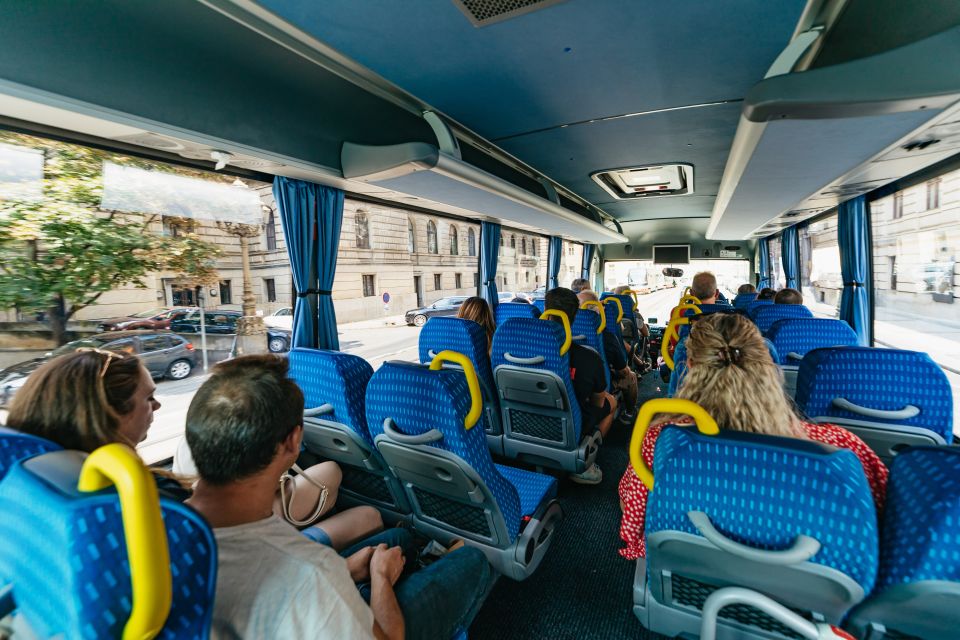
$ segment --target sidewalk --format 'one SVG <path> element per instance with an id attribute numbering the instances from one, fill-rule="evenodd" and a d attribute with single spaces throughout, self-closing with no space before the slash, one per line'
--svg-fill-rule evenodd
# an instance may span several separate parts
<path id="1" fill-rule="evenodd" d="M 338 322 L 338 333 L 343 333 L 354 330 L 375 329 L 390 326 L 406 326 L 403 314 L 386 317 L 349 323 Z"/>

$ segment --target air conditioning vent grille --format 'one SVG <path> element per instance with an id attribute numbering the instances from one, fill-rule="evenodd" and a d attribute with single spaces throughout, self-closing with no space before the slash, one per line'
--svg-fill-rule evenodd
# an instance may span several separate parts
<path id="1" fill-rule="evenodd" d="M 651 165 L 603 170 L 591 174 L 592 179 L 610 195 L 620 200 L 664 196 L 688 195 L 694 192 L 694 165 L 683 163 L 674 164 Z"/>
<path id="2" fill-rule="evenodd" d="M 563 1 L 564 0 L 452 0 L 454 4 L 465 14 L 474 26 L 481 27 L 539 10 Z"/>

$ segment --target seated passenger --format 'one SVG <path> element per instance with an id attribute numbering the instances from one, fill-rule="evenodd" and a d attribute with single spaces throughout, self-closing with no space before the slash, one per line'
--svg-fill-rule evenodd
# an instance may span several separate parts
<path id="1" fill-rule="evenodd" d="M 578 294 L 585 290 L 589 290 L 591 288 L 588 280 L 583 278 L 578 278 L 573 280 L 570 287 L 573 292 Z"/>
<path id="2" fill-rule="evenodd" d="M 510 300 L 511 303 L 517 303 L 532 304 L 530 300 L 528 298 L 520 296 L 517 296 Z"/>
<path id="3" fill-rule="evenodd" d="M 687 373 L 675 397 L 691 400 L 702 406 L 723 429 L 808 439 L 837 447 L 850 449 L 861 461 L 878 510 L 882 509 L 888 471 L 877 456 L 861 439 L 836 425 L 805 423 L 798 417 L 783 390 L 783 374 L 771 358 L 767 346 L 755 325 L 741 315 L 718 314 L 707 316 L 693 324 L 687 342 Z M 629 466 L 620 481 L 619 490 L 623 512 L 620 535 L 627 546 L 619 552 L 626 559 L 645 557 L 644 523 L 648 489 Z M 663 416 L 647 430 L 642 446 L 643 460 L 652 468 L 656 440 L 665 424 L 690 424 L 688 417 Z"/>
<path id="4" fill-rule="evenodd" d="M 774 303 L 780 304 L 803 305 L 803 297 L 799 290 L 791 288 L 786 288 L 777 292 L 774 297 Z"/>
<path id="5" fill-rule="evenodd" d="M 699 272 L 693 278 L 690 287 L 692 295 L 699 299 L 702 304 L 716 304 L 718 296 L 717 282 L 715 276 L 710 272 Z"/>
<path id="6" fill-rule="evenodd" d="M 569 350 L 570 377 L 582 417 L 581 431 L 589 434 L 598 429 L 604 437 L 611 427 L 617 406 L 616 399 L 606 391 L 606 378 L 600 356 L 590 348 L 573 343 Z M 567 316 L 571 327 L 579 309 L 579 300 L 571 290 L 559 287 L 546 292 L 545 305 L 546 310 L 557 309 Z M 583 484 L 599 484 L 602 480 L 602 473 L 598 465 L 595 464 L 580 474 L 571 474 L 571 480 Z M 559 322 L 557 318 L 550 319 Z"/>
<path id="7" fill-rule="evenodd" d="M 489 305 L 485 299 L 480 297 L 475 296 L 466 299 L 461 306 L 457 314 L 458 318 L 470 320 L 479 324 L 485 331 L 487 338 L 487 350 L 489 355 L 492 344 L 492 339 L 495 328 L 494 318 Z"/>
<path id="8" fill-rule="evenodd" d="M 459 547 L 419 572 L 406 565 L 402 548 L 411 548 L 409 532 L 396 528 L 361 544 L 345 559 L 327 547 L 311 542 L 272 512 L 273 498 L 280 476 L 295 462 L 301 450 L 304 397 L 298 386 L 287 375 L 288 362 L 283 357 L 245 356 L 218 365 L 194 397 L 187 414 L 187 437 L 200 478 L 188 503 L 200 512 L 213 527 L 219 554 L 212 638 L 450 638 L 457 629 L 466 628 L 479 608 L 490 580 L 490 568 L 482 552 L 472 547 Z M 369 583 L 369 607 L 364 601 L 354 583 Z M 383 541 L 389 538 L 401 544 L 391 547 Z"/>
<path id="9" fill-rule="evenodd" d="M 756 300 L 774 299 L 777 290 L 767 287 L 760 290 L 757 296 Z"/>
<path id="10" fill-rule="evenodd" d="M 748 283 L 746 283 L 739 286 L 737 293 L 738 295 L 743 294 L 748 294 L 757 292 L 755 285 Z"/>
<path id="11" fill-rule="evenodd" d="M 617 345 L 617 337 L 610 332 L 604 331 L 602 335 L 605 357 L 612 374 L 611 379 L 615 388 L 621 390 L 623 396 L 624 410 L 622 418 L 631 419 L 636 408 L 638 393 L 637 373 L 630 369 L 623 355 L 623 351 Z M 581 304 L 588 301 L 598 301 L 597 295 L 591 290 L 580 291 L 577 297 Z M 590 306 L 586 309 L 597 314 L 596 307 Z"/>

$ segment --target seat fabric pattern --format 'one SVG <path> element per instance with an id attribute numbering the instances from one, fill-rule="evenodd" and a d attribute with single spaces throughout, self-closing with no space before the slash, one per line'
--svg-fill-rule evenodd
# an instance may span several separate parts
<path id="1" fill-rule="evenodd" d="M 540 316 L 540 312 L 533 304 L 520 303 L 502 302 L 497 305 L 495 309 L 495 322 L 498 326 L 507 320 L 511 318 L 519 317 L 524 318 L 535 318 Z"/>
<path id="2" fill-rule="evenodd" d="M 69 639 L 120 638 L 131 610 L 132 597 L 128 559 L 118 495 L 112 488 L 90 494 L 65 495 L 28 471 L 18 463 L 0 486 L 0 513 L 17 515 L 0 519 L 0 574 L 17 576 L 13 589 L 18 608 L 40 638 L 60 634 Z M 159 638 L 208 638 L 216 581 L 216 546 L 212 531 L 203 519 L 189 507 L 166 498 L 159 499 L 168 540 L 172 579 L 172 607 Z"/>
<path id="3" fill-rule="evenodd" d="M 764 306 L 774 304 L 773 299 L 764 299 L 762 300 L 756 299 L 746 304 L 744 308 L 748 316 L 752 320 L 753 320 L 758 309 Z"/>
<path id="4" fill-rule="evenodd" d="M 945 447 L 914 447 L 898 455 L 894 460 L 888 482 L 886 510 L 884 516 L 880 574 L 877 585 L 878 591 L 895 585 L 930 580 L 960 582 L 960 451 Z"/>
<path id="5" fill-rule="evenodd" d="M 51 451 L 61 450 L 60 446 L 48 440 L 20 432 L 0 425 L 0 480 L 4 477 L 16 462 L 37 455 Z"/>
<path id="6" fill-rule="evenodd" d="M 737 309 L 745 309 L 749 303 L 755 301 L 758 294 L 755 291 L 754 293 L 738 294 L 732 302 L 733 306 Z"/>
<path id="7" fill-rule="evenodd" d="M 581 426 L 581 414 L 570 376 L 569 353 L 560 355 L 560 350 L 565 338 L 563 327 L 558 323 L 548 320 L 514 318 L 498 327 L 494 335 L 491 359 L 494 370 L 502 365 L 549 371 L 558 376 L 565 386 L 572 416 L 575 442 L 580 442 Z M 530 365 L 511 363 L 504 356 L 505 352 L 520 358 L 544 357 L 544 362 Z"/>
<path id="8" fill-rule="evenodd" d="M 470 408 L 471 398 L 464 372 L 451 369 L 431 371 L 427 366 L 396 362 L 386 362 L 373 376 L 368 387 L 366 409 L 370 433 L 374 438 L 384 432 L 383 425 L 386 418 L 391 418 L 400 432 L 406 435 L 420 435 L 435 428 L 443 435 L 442 439 L 427 446 L 451 452 L 464 460 L 483 480 L 498 503 L 510 534 L 515 537 L 520 527 L 520 500 L 517 490 L 500 473 L 492 461 L 483 430 L 476 427 L 465 430 L 464 420 Z"/>
<path id="9" fill-rule="evenodd" d="M 571 329 L 573 337 L 583 336 L 582 339 L 575 340 L 577 343 L 590 348 L 597 352 L 603 363 L 603 368 L 608 390 L 610 387 L 610 372 L 603 343 L 603 337 L 601 333 L 597 333 L 600 323 L 600 316 L 590 310 L 580 310 L 577 314 Z"/>
<path id="10" fill-rule="evenodd" d="M 532 306 L 536 308 L 537 312 L 538 312 L 535 317 L 537 317 L 545 311 L 545 298 L 537 298 L 532 300 Z"/>
<path id="11" fill-rule="evenodd" d="M 648 508 L 646 534 L 669 530 L 700 535 L 686 514 L 692 510 L 704 511 L 718 530 L 733 540 L 757 548 L 772 550 L 789 548 L 798 534 L 806 534 L 821 542 L 821 550 L 809 561 L 844 572 L 870 593 L 877 575 L 878 533 L 874 503 L 860 462 L 852 452 L 800 440 L 726 431 L 720 436 L 703 436 L 692 428 L 666 427 L 658 439 L 654 459 L 655 485 Z"/>
<path id="12" fill-rule="evenodd" d="M 337 351 L 296 348 L 289 353 L 290 376 L 304 392 L 306 408 L 314 408 L 328 403 L 334 407 L 333 413 L 325 415 L 323 419 L 342 424 L 352 429 L 372 446 L 373 440 L 367 427 L 365 411 L 366 388 L 373 373 L 372 367 L 363 358 Z"/>
<path id="13" fill-rule="evenodd" d="M 898 410 L 913 404 L 921 410 L 914 418 L 892 420 L 869 417 L 870 422 L 924 428 L 941 435 L 948 444 L 952 442 L 953 402 L 950 384 L 942 370 L 926 353 L 903 350 L 863 347 L 817 348 L 808 352 L 801 363 L 798 372 L 796 398 L 797 405 L 807 416 L 861 420 L 865 417 L 831 405 L 834 398 L 841 397 L 855 404 L 881 410 Z"/>
<path id="14" fill-rule="evenodd" d="M 606 322 L 604 331 L 611 333 L 616 337 L 618 347 L 625 361 L 627 359 L 627 353 L 623 343 L 623 335 L 620 325 L 617 321 L 618 312 L 615 305 L 611 304 L 603 305 Z"/>
<path id="15" fill-rule="evenodd" d="M 686 373 L 687 352 L 686 345 L 686 336 L 684 335 L 680 339 L 675 348 L 673 356 L 674 360 L 674 369 L 671 373 L 667 393 L 667 397 L 674 397 Z"/>
<path id="16" fill-rule="evenodd" d="M 769 330 L 774 322 L 787 318 L 812 318 L 813 314 L 808 308 L 802 305 L 782 304 L 774 304 L 762 306 L 756 309 L 753 319 L 761 333 L 765 335 Z"/>
<path id="17" fill-rule="evenodd" d="M 857 346 L 859 342 L 856 334 L 847 323 L 840 319 L 812 318 L 787 318 L 775 321 L 766 334 L 775 347 L 780 357 L 778 364 L 798 365 L 799 361 L 789 358 L 788 354 L 792 352 L 802 356 L 811 350 L 824 347 L 847 346 Z"/>
<path id="18" fill-rule="evenodd" d="M 501 476 L 505 479 L 516 489 L 520 499 L 520 516 L 532 516 L 545 501 L 555 498 L 557 494 L 557 481 L 552 476 L 505 465 L 494 464 Z"/>

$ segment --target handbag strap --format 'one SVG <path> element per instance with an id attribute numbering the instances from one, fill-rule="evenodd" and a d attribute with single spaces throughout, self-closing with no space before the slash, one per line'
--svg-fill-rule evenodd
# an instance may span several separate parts
<path id="1" fill-rule="evenodd" d="M 282 512 L 285 520 L 297 527 L 309 526 L 318 520 L 324 508 L 328 495 L 328 490 L 325 485 L 306 474 L 298 465 L 294 464 L 291 469 L 304 478 L 309 483 L 320 490 L 320 494 L 315 509 L 310 515 L 301 520 L 294 517 L 289 509 L 295 493 L 294 485 L 290 484 L 294 482 L 294 478 L 288 472 L 282 475 L 279 483 Z"/>

